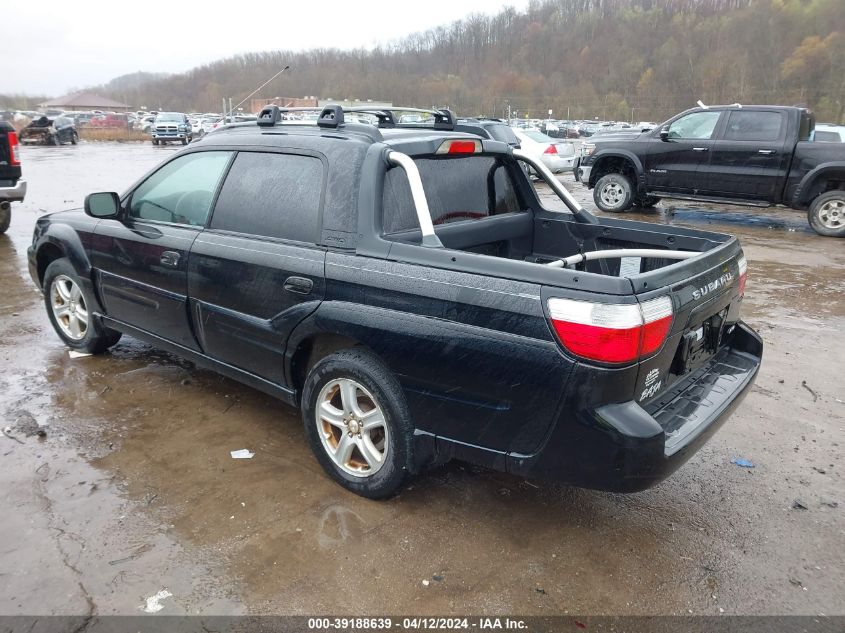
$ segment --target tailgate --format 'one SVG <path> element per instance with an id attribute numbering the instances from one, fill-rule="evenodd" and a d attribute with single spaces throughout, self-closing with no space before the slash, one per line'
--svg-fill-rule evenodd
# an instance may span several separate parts
<path id="1" fill-rule="evenodd" d="M 659 290 L 638 294 L 640 302 L 669 293 L 673 304 L 673 320 L 668 337 L 660 352 L 640 363 L 634 399 L 642 406 L 657 398 L 710 362 L 723 346 L 725 337 L 739 321 L 742 298 L 740 291 L 740 267 L 746 265 L 741 250 L 734 249 L 717 263 L 700 272 L 695 272 L 695 267 L 690 265 L 692 276 Z M 683 267 L 687 262 L 675 266 Z"/>

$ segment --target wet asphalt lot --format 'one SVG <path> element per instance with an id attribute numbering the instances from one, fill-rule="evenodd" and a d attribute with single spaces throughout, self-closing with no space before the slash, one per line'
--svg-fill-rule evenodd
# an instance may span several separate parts
<path id="1" fill-rule="evenodd" d="M 123 189 L 177 147 L 83 143 L 76 147 L 22 148 L 29 193 L 24 205 L 14 205 L 12 227 L 0 240 L 3 291 L 0 306 L 0 414 L 18 440 L 0 436 L 0 614 L 139 614 L 145 598 L 167 588 L 161 614 L 560 614 L 845 614 L 845 424 L 845 241 L 815 236 L 800 213 L 783 209 L 692 209 L 687 202 L 630 217 L 738 234 L 750 262 L 744 316 L 762 335 L 767 346 L 757 384 L 734 416 L 699 453 L 669 480 L 642 494 L 616 495 L 532 482 L 454 462 L 418 478 L 398 497 L 380 503 L 350 495 L 327 479 L 306 446 L 298 412 L 262 394 L 127 337 L 104 356 L 72 359 L 50 327 L 41 298 L 26 272 L 26 252 L 35 219 L 43 213 L 81 205 L 86 192 Z M 569 176 L 562 180 L 592 209 L 591 196 Z M 228 452 L 244 447 L 256 452 L 252 460 L 232 460 Z M 46 439 L 26 435 L 36 424 L 46 428 Z M 731 464 L 739 457 L 753 460 L 753 470 Z"/>

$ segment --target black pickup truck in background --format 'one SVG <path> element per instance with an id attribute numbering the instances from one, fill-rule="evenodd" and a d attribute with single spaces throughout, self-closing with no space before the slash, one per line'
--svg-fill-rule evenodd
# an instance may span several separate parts
<path id="1" fill-rule="evenodd" d="M 11 218 L 11 202 L 23 201 L 26 191 L 26 183 L 21 179 L 20 150 L 17 135 L 12 125 L 7 122 L 0 121 L 0 235 L 8 229 Z"/>
<path id="2" fill-rule="evenodd" d="M 455 458 L 509 472 L 606 490 L 635 491 L 657 483 L 685 462 L 725 420 L 752 384 L 761 362 L 762 340 L 740 319 L 747 265 L 736 237 L 658 224 L 596 217 L 581 208 L 543 163 L 503 142 L 466 131 L 445 111 L 436 111 L 433 128 L 397 125 L 390 111 L 376 111 L 380 126 L 346 122 L 340 106 L 326 107 L 315 126 L 284 121 L 274 105 L 255 123 L 234 124 L 205 135 L 142 178 L 122 196 L 108 192 L 88 195 L 84 209 L 40 216 L 28 251 L 30 274 L 44 294 L 46 311 L 58 335 L 71 349 L 101 353 L 127 333 L 271 394 L 301 409 L 306 435 L 319 462 L 338 483 L 362 495 L 379 498 L 396 492 L 407 474 Z M 563 199 L 567 212 L 546 210 L 522 167 L 525 162 Z"/>
<path id="3" fill-rule="evenodd" d="M 576 175 L 583 184 L 593 189 L 595 204 L 605 212 L 622 212 L 634 206 L 652 206 L 662 197 L 756 206 L 784 205 L 795 209 L 806 210 L 811 227 L 822 236 L 845 237 L 845 144 L 810 142 L 815 123 L 812 114 L 804 108 L 779 106 L 732 106 L 700 107 L 685 111 L 652 131 L 607 135 L 585 143 Z"/>

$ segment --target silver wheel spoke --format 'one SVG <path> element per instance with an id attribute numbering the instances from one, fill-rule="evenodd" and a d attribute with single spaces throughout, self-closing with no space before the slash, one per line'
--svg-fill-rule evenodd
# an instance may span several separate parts
<path id="1" fill-rule="evenodd" d="M 68 315 L 69 313 L 69 309 L 67 305 L 54 305 L 53 308 L 55 316 L 59 319 Z"/>
<path id="2" fill-rule="evenodd" d="M 362 420 L 363 428 L 369 432 L 374 429 L 385 426 L 385 420 L 382 412 L 378 409 L 373 409 L 362 416 Z"/>
<path id="3" fill-rule="evenodd" d="M 81 297 L 81 290 L 77 285 L 73 284 L 70 289 L 70 299 L 73 301 L 79 301 Z"/>
<path id="4" fill-rule="evenodd" d="M 343 418 L 344 418 L 344 412 L 336 408 L 329 403 L 324 401 L 325 402 L 320 403 L 320 408 L 319 412 L 321 419 L 334 426 L 344 429 L 346 428 Z"/>
<path id="5" fill-rule="evenodd" d="M 343 433 L 339 442 L 335 450 L 335 459 L 338 464 L 346 466 L 356 444 L 352 438 L 347 433 Z"/>
<path id="6" fill-rule="evenodd" d="M 383 456 L 379 450 L 375 447 L 369 434 L 364 434 L 361 439 L 357 441 L 357 445 L 361 454 L 371 468 L 374 468 L 381 464 Z"/>
<path id="7" fill-rule="evenodd" d="M 59 280 L 55 285 L 57 293 L 64 303 L 70 302 L 71 298 L 71 293 L 67 286 L 68 286 L 68 282 L 64 280 Z"/>
<path id="8" fill-rule="evenodd" d="M 78 318 L 74 315 L 70 315 L 68 321 L 68 329 L 73 337 L 77 338 L 81 335 L 81 331 L 79 322 Z"/>
<path id="9" fill-rule="evenodd" d="M 340 381 L 341 399 L 343 405 L 344 413 L 353 413 L 357 415 L 361 414 L 357 399 L 357 385 L 351 381 L 347 380 Z"/>

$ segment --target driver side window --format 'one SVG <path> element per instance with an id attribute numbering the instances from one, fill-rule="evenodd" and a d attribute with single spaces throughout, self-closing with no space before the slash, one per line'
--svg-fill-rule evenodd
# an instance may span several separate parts
<path id="1" fill-rule="evenodd" d="M 677 120 L 670 124 L 668 138 L 705 140 L 711 138 L 720 117 L 720 112 L 708 111 L 694 112 Z"/>
<path id="2" fill-rule="evenodd" d="M 129 217 L 135 219 L 160 221 L 195 226 L 204 226 L 206 222 L 218 185 L 231 157 L 231 152 L 218 151 L 187 154 L 168 163 L 154 173 L 133 192 L 128 213 Z"/>

